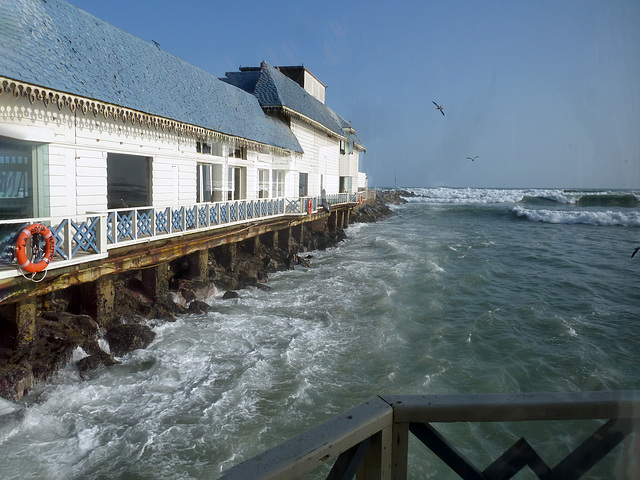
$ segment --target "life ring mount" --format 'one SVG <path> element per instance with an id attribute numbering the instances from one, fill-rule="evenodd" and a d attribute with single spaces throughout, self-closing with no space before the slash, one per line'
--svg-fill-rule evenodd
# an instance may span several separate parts
<path id="1" fill-rule="evenodd" d="M 19 234 L 17 238 L 15 250 L 15 257 L 20 268 L 25 271 L 31 273 L 35 273 L 40 272 L 47 268 L 53 258 L 55 251 L 55 244 L 54 235 L 48 227 L 39 223 L 35 223 L 23 229 Z M 32 262 L 27 255 L 27 245 L 31 237 L 36 234 L 41 235 L 44 239 L 45 243 L 44 256 L 37 262 Z"/>

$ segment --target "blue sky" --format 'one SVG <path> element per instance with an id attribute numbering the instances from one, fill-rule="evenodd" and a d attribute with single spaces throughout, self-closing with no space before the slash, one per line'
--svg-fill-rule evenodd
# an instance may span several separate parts
<path id="1" fill-rule="evenodd" d="M 219 77 L 242 66 L 257 66 L 263 59 L 273 65 L 303 65 L 327 85 L 326 104 L 352 122 L 368 149 L 361 170 L 368 172 L 370 186 L 402 186 L 507 187 L 640 188 L 640 0 L 503 1 L 384 1 L 362 2 L 334 1 L 266 1 L 71 0 L 71 3 L 140 38 L 158 42 L 161 48 Z M 431 101 L 444 106 L 444 118 Z M 473 163 L 466 158 L 478 155 Z"/>

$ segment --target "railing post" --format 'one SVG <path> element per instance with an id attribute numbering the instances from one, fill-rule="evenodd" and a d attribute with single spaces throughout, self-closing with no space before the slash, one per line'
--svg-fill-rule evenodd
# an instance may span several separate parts
<path id="1" fill-rule="evenodd" d="M 132 233 L 131 235 L 133 240 L 137 240 L 139 235 L 138 228 L 139 217 L 138 216 L 138 209 L 136 208 L 133 213 L 133 217 L 132 222 L 133 223 L 132 228 Z"/>
<path id="2" fill-rule="evenodd" d="M 356 475 L 356 480 L 391 480 L 392 476 L 392 426 L 383 429 L 372 437 L 372 441 L 368 451 Z"/>
<path id="3" fill-rule="evenodd" d="M 63 227 L 64 235 L 63 245 L 62 249 L 69 260 L 72 259 L 73 251 L 73 235 L 71 235 L 71 223 L 70 218 L 65 224 L 64 229 Z"/>
<path id="4" fill-rule="evenodd" d="M 98 236 L 97 242 L 98 246 L 99 253 L 102 254 L 107 252 L 108 241 L 107 238 L 108 218 L 108 214 L 107 213 L 99 215 L 98 220 L 98 224 L 96 229 Z"/>
<path id="5" fill-rule="evenodd" d="M 392 468 L 392 473 L 391 478 L 394 480 L 406 480 L 408 469 L 408 453 L 409 431 L 409 423 L 397 423 L 393 422 L 392 443 L 391 462 Z"/>

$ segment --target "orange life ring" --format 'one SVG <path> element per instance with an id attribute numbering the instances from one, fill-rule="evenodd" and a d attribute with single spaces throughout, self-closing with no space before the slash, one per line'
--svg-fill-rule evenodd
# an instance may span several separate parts
<path id="1" fill-rule="evenodd" d="M 17 239 L 15 251 L 15 255 L 17 262 L 21 269 L 31 273 L 37 273 L 47 268 L 53 258 L 55 251 L 55 242 L 53 234 L 48 227 L 42 224 L 32 224 L 21 231 Z M 42 259 L 36 263 L 32 263 L 27 257 L 27 253 L 26 249 L 29 238 L 36 234 L 42 235 L 45 241 L 45 253 Z"/>
<path id="2" fill-rule="evenodd" d="M 361 194 L 359 197 L 359 204 L 362 204 L 363 202 L 363 197 Z"/>
<path id="3" fill-rule="evenodd" d="M 313 212 L 313 205 L 312 200 L 313 199 L 309 198 L 307 204 L 307 212 L 308 214 L 312 214 Z"/>

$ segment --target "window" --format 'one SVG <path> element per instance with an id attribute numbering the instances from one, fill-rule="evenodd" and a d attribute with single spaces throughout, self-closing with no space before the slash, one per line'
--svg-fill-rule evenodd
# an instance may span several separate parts
<path id="1" fill-rule="evenodd" d="M 211 145 L 204 142 L 197 141 L 196 146 L 196 151 L 199 153 L 207 154 L 211 154 Z"/>
<path id="2" fill-rule="evenodd" d="M 240 146 L 236 145 L 235 147 L 232 145 L 229 150 L 229 157 L 241 159 L 247 159 L 247 147 L 245 146 Z"/>
<path id="3" fill-rule="evenodd" d="M 196 146 L 196 153 L 209 154 L 218 156 L 222 156 L 222 144 L 219 142 L 206 143 L 206 142 L 197 141 Z"/>
<path id="4" fill-rule="evenodd" d="M 308 195 L 308 173 L 300 173 L 299 176 L 299 197 L 304 197 Z"/>
<path id="5" fill-rule="evenodd" d="M 207 202 L 213 200 L 213 182 L 212 165 L 199 163 L 197 166 L 197 202 Z"/>
<path id="6" fill-rule="evenodd" d="M 0 219 L 26 218 L 40 216 L 48 216 L 50 211 L 48 161 L 48 144 L 39 144 L 0 137 Z"/>
<path id="7" fill-rule="evenodd" d="M 222 173 L 223 169 L 222 165 L 203 163 L 197 163 L 197 202 L 222 201 L 223 198 L 222 193 L 223 188 L 222 177 Z"/>
<path id="8" fill-rule="evenodd" d="M 345 154 L 345 144 L 344 140 L 340 140 L 340 154 Z"/>
<path id="9" fill-rule="evenodd" d="M 146 206 L 151 204 L 151 163 L 150 158 L 141 156 L 108 153 L 107 158 L 107 183 L 108 205 L 109 209 Z"/>
<path id="10" fill-rule="evenodd" d="M 258 198 L 269 198 L 269 171 L 266 169 L 258 169 Z"/>
<path id="11" fill-rule="evenodd" d="M 227 196 L 228 200 L 238 200 L 246 198 L 246 167 L 229 166 L 228 170 L 227 187 L 228 194 Z"/>
<path id="12" fill-rule="evenodd" d="M 272 197 L 284 197 L 284 176 L 285 172 L 281 170 L 272 170 Z"/>
<path id="13" fill-rule="evenodd" d="M 352 177 L 348 176 L 343 176 L 341 177 L 340 178 L 340 193 L 350 193 L 352 190 Z"/>

